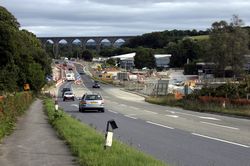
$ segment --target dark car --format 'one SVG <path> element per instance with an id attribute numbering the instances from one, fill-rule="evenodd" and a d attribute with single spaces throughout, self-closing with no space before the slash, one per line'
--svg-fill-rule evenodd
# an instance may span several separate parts
<path id="1" fill-rule="evenodd" d="M 93 88 L 100 88 L 100 86 L 96 81 L 92 87 Z"/>
<path id="2" fill-rule="evenodd" d="M 62 97 L 64 97 L 64 93 L 67 91 L 71 91 L 71 89 L 69 88 L 63 88 L 61 92 L 62 92 Z"/>
<path id="3" fill-rule="evenodd" d="M 79 72 L 80 75 L 84 75 L 86 73 L 82 70 L 80 71 Z"/>

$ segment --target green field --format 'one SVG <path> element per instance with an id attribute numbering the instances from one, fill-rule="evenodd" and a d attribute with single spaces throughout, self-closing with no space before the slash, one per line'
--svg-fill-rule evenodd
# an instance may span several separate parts
<path id="1" fill-rule="evenodd" d="M 209 35 L 201 35 L 199 36 L 192 36 L 191 38 L 195 40 L 208 40 L 209 39 Z"/>

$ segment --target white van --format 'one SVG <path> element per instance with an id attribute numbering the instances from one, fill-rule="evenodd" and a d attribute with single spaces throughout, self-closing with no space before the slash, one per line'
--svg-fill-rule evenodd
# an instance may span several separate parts
<path id="1" fill-rule="evenodd" d="M 67 73 L 66 76 L 66 80 L 69 81 L 75 81 L 75 78 L 74 73 Z"/>
<path id="2" fill-rule="evenodd" d="M 69 60 L 66 56 L 64 59 L 65 64 L 66 62 L 67 64 Z"/>

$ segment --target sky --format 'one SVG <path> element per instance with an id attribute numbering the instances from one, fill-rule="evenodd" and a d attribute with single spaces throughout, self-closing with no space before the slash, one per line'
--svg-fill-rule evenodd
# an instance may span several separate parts
<path id="1" fill-rule="evenodd" d="M 199 30 L 205 30 L 211 27 L 211 24 L 216 21 L 224 20 L 230 22 L 233 14 L 238 15 L 244 22 L 246 26 L 250 26 L 250 0 L 212 0 L 208 1 L 202 0 L 56 0 L 1 0 L 0 5 L 8 9 L 18 20 L 21 25 L 21 28 L 29 30 L 39 37 L 46 37 L 79 36 L 108 36 L 139 35 L 152 32 L 177 29 L 180 30 L 190 30 L 194 29 Z"/>

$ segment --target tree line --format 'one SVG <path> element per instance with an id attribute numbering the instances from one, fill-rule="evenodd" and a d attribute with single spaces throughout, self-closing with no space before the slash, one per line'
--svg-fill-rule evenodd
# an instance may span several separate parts
<path id="1" fill-rule="evenodd" d="M 141 68 L 141 66 L 136 64 L 145 64 L 149 59 L 153 60 L 153 54 L 171 54 L 170 67 L 179 68 L 183 68 L 187 62 L 194 64 L 197 62 L 211 62 L 215 63 L 216 74 L 222 72 L 221 76 L 223 76 L 225 69 L 229 67 L 233 74 L 234 75 L 240 75 L 243 71 L 243 66 L 245 62 L 245 55 L 249 54 L 250 44 L 250 27 L 243 27 L 244 23 L 237 15 L 233 15 L 231 22 L 221 21 L 214 22 L 208 30 L 204 31 L 198 31 L 194 30 L 190 31 L 186 30 L 177 30 L 158 32 L 154 32 L 138 36 L 132 39 L 121 48 L 113 48 L 103 49 L 100 53 L 100 55 L 106 57 L 118 55 L 121 53 L 137 52 L 141 58 L 135 58 L 135 63 L 136 67 Z M 144 67 L 154 68 L 153 64 Z M 144 53 L 141 55 L 142 49 Z M 151 53 L 151 57 L 147 55 Z M 140 60 L 140 62 L 136 62 L 136 60 Z"/>
<path id="2" fill-rule="evenodd" d="M 145 67 L 152 68 L 156 68 L 155 60 L 153 56 L 155 54 L 171 54 L 170 67 L 177 68 L 185 68 L 188 61 L 190 65 L 194 65 L 198 62 L 210 62 L 215 63 L 216 73 L 220 76 L 225 75 L 225 69 L 230 69 L 234 75 L 238 75 L 242 73 L 245 60 L 244 55 L 249 54 L 250 43 L 249 39 L 250 27 L 243 27 L 244 23 L 237 15 L 233 15 L 231 21 L 229 22 L 223 20 L 214 22 L 211 27 L 204 31 L 190 30 L 168 30 L 161 32 L 154 32 L 141 35 L 133 38 L 128 42 L 119 48 L 110 47 L 103 47 L 99 53 L 93 49 L 89 49 L 82 51 L 80 47 L 75 46 L 70 51 L 66 45 L 62 45 L 62 53 L 68 57 L 82 58 L 85 60 L 91 61 L 95 57 L 109 57 L 134 52 L 136 52 L 135 63 L 135 67 L 139 69 Z"/>
<path id="3" fill-rule="evenodd" d="M 4 7 L 0 6 L 0 53 L 1 57 L 0 66 L 0 93 L 13 92 L 17 91 L 22 90 L 25 83 L 29 84 L 32 90 L 38 92 L 45 83 L 45 76 L 51 74 L 51 58 L 47 54 L 45 50 L 41 46 L 41 44 L 34 34 L 25 30 L 20 30 L 20 25 L 16 18 Z"/>

